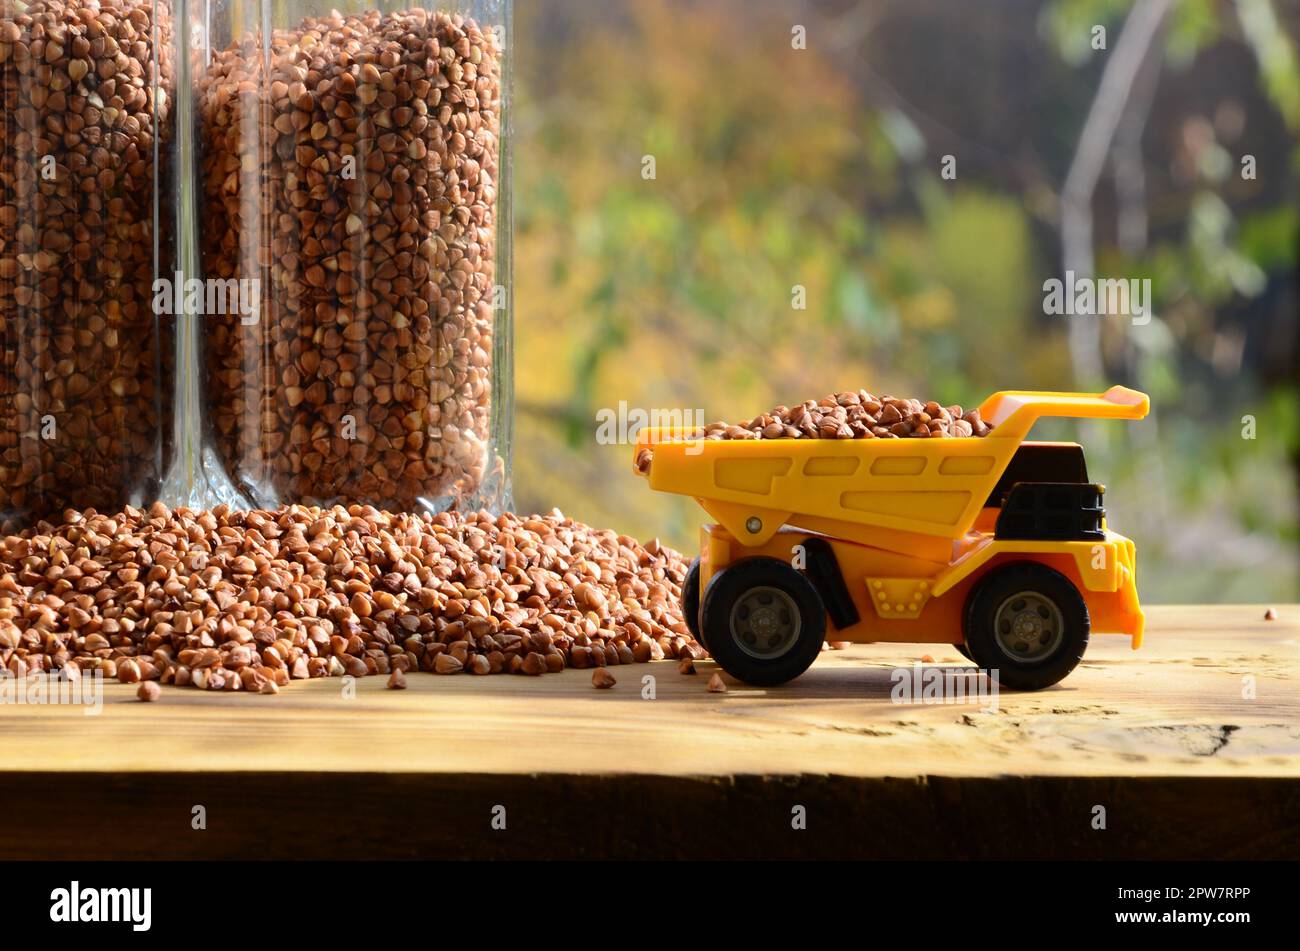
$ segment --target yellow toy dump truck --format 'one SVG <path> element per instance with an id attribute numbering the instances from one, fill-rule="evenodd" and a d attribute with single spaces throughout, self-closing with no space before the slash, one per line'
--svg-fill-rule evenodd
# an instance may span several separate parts
<path id="1" fill-rule="evenodd" d="M 683 606 L 687 624 L 726 672 L 752 685 L 780 685 L 809 668 L 826 640 L 951 644 L 1010 689 L 1041 689 L 1058 683 L 1079 663 L 1092 631 L 1126 634 L 1138 649 L 1145 625 L 1135 586 L 1135 545 L 1106 527 L 1101 486 L 1089 482 L 1082 448 L 1078 444 L 1025 441 L 1034 423 L 1043 416 L 1142 419 L 1150 409 L 1147 395 L 1115 386 L 1103 394 L 997 392 L 979 407 L 980 416 L 995 426 L 985 438 L 705 440 L 683 430 L 642 430 L 636 448 L 637 469 L 655 490 L 691 496 L 718 522 L 702 528 L 701 553 L 684 585 Z"/>

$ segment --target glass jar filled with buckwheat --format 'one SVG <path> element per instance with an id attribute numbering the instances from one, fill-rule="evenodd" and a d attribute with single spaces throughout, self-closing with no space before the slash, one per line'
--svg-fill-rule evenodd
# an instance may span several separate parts
<path id="1" fill-rule="evenodd" d="M 509 432 L 512 400 L 509 354 L 509 215 L 507 169 L 508 0 L 451 0 L 418 7 L 401 2 L 356 12 L 337 12 L 327 3 L 221 2 L 211 8 L 208 61 L 198 84 L 204 277 L 256 289 L 258 314 L 210 314 L 204 324 L 210 419 L 219 455 L 242 491 L 256 504 L 361 502 L 391 509 L 431 511 L 482 506 L 499 510 L 509 504 Z"/>
<path id="2" fill-rule="evenodd" d="M 7 531 L 70 507 L 114 510 L 151 500 L 164 463 L 167 399 L 162 383 L 171 359 L 153 302 L 155 277 L 168 272 L 171 203 L 166 200 L 175 90 L 172 15 L 168 0 L 0 0 L 0 88 L 3 96 L 0 153 L 0 528 Z"/>

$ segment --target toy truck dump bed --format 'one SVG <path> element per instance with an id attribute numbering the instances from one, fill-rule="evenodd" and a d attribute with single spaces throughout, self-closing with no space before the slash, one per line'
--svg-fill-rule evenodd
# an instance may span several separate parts
<path id="1" fill-rule="evenodd" d="M 888 548 L 888 532 L 910 533 L 959 540 L 972 528 L 988 497 L 1036 421 L 1043 416 L 1136 419 L 1146 416 L 1150 403 L 1145 395 L 1120 386 L 1101 394 L 999 392 L 980 405 L 980 416 L 995 427 L 987 437 L 981 438 L 703 441 L 678 431 L 643 430 L 637 448 L 653 450 L 653 460 L 645 474 L 654 490 L 690 496 L 744 543 L 762 544 L 787 523 Z"/>

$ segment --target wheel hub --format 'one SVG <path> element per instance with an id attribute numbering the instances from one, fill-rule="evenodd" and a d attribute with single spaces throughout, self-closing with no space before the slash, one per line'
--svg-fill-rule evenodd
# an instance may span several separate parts
<path id="1" fill-rule="evenodd" d="M 732 637 L 739 648 L 756 659 L 769 660 L 780 657 L 790 650 L 798 640 L 801 625 L 797 605 L 790 595 L 778 588 L 765 586 L 751 589 L 738 598 L 731 613 L 730 623 Z"/>
<path id="2" fill-rule="evenodd" d="M 761 637 L 770 637 L 779 630 L 779 620 L 776 614 L 772 609 L 764 607 L 756 610 L 752 613 L 750 621 L 752 629 Z"/>
<path id="3" fill-rule="evenodd" d="M 1045 659 L 1053 654 L 1062 642 L 1064 635 L 1064 621 L 1059 607 L 1047 596 L 1035 591 L 1023 591 L 1005 599 L 995 614 L 995 637 L 1000 648 L 1010 658 L 1020 661 L 1033 661 Z"/>
<path id="4" fill-rule="evenodd" d="M 1042 620 L 1035 615 L 1023 612 L 1017 616 L 1012 628 L 1017 635 L 1023 638 L 1038 639 L 1041 635 L 1043 628 Z"/>

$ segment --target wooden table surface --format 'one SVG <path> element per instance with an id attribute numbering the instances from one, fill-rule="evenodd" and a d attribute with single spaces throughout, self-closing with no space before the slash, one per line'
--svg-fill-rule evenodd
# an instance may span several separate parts
<path id="1" fill-rule="evenodd" d="M 108 685 L 99 716 L 72 706 L 0 705 L 0 857 L 100 858 L 104 857 L 763 856 L 978 857 L 1300 857 L 1300 606 L 1280 605 L 1274 622 L 1253 606 L 1150 607 L 1146 646 L 1134 653 L 1125 638 L 1097 636 L 1080 668 L 1056 688 L 1033 694 L 1000 693 L 995 704 L 900 704 L 891 700 L 891 672 L 929 655 L 942 667 L 966 663 L 944 646 L 871 645 L 824 653 L 808 674 L 779 689 L 750 688 L 729 680 L 725 695 L 706 692 L 711 661 L 684 677 L 671 662 L 612 669 L 619 683 L 609 691 L 593 690 L 590 670 L 533 678 L 411 675 L 407 691 L 386 691 L 383 678 L 362 678 L 351 696 L 339 680 L 304 681 L 270 697 L 164 688 L 159 703 L 138 703 L 132 687 Z M 653 677 L 654 699 L 644 698 L 646 676 Z M 194 829 L 198 805 L 207 827 Z"/>

